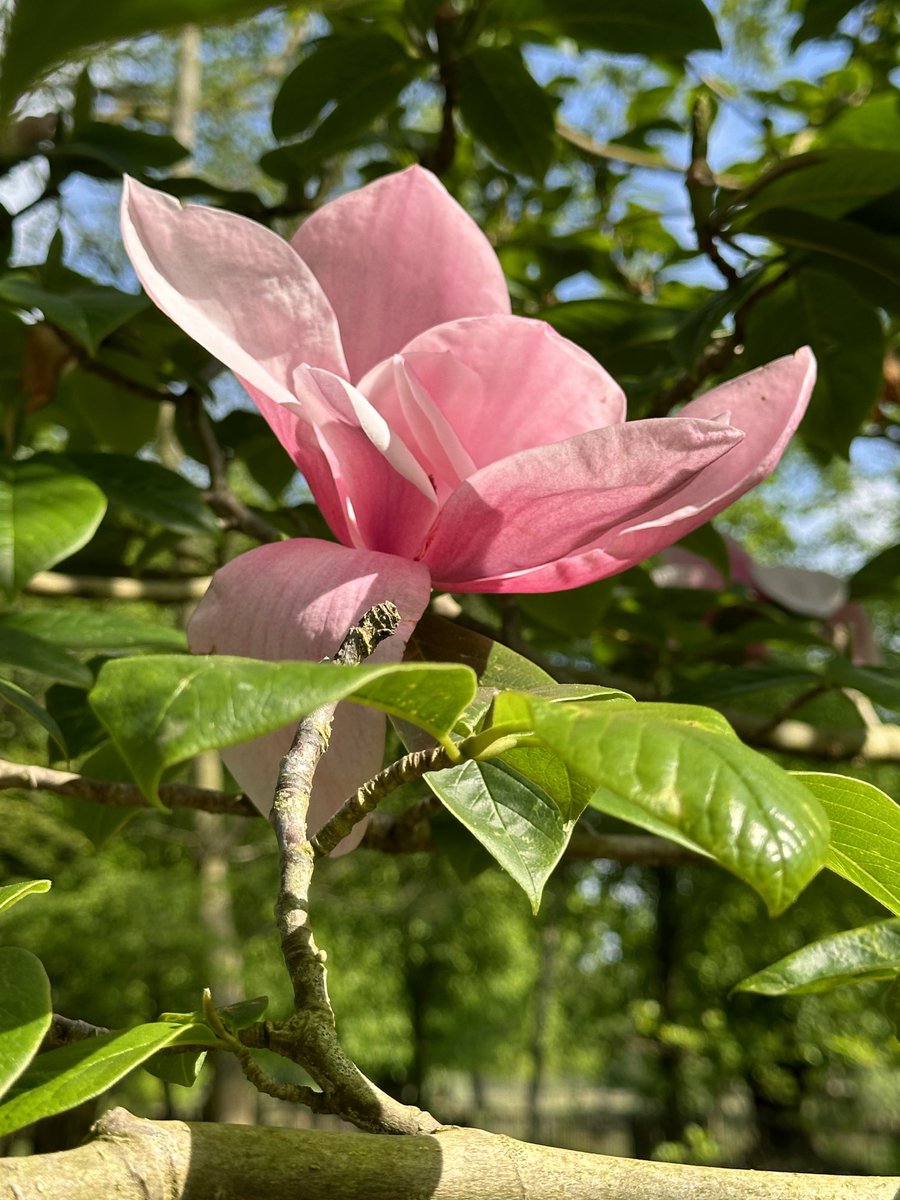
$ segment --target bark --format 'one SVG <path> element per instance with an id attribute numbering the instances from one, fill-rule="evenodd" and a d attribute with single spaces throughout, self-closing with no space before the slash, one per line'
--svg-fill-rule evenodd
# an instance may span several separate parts
<path id="1" fill-rule="evenodd" d="M 899 1200 L 900 1177 L 880 1178 L 785 1174 L 649 1163 L 535 1146 L 478 1130 L 448 1129 L 432 1135 L 392 1136 L 147 1121 L 116 1108 L 97 1124 L 93 1141 L 72 1151 L 29 1158 L 12 1158 L 0 1162 L 0 1200 L 90 1200 L 114 1196 L 119 1200 L 274 1200 L 399 1200 L 740 1200 Z"/>

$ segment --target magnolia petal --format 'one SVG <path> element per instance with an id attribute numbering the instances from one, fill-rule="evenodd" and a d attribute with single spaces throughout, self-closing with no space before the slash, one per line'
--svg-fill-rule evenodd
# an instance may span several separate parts
<path id="1" fill-rule="evenodd" d="M 640 522 L 625 524 L 606 544 L 610 554 L 636 563 L 678 540 L 720 512 L 773 471 L 805 411 L 816 379 L 816 363 L 810 348 L 805 348 L 723 384 L 686 405 L 678 416 L 711 419 L 728 412 L 731 424 L 747 433 L 742 443 L 691 481 L 679 494 L 672 496 L 644 515 Z"/>
<path id="2" fill-rule="evenodd" d="M 291 244 L 315 274 L 336 313 L 349 368 L 349 378 L 355 382 L 375 364 L 390 357 L 424 329 L 462 316 L 510 312 L 509 299 L 504 276 L 492 247 L 477 225 L 430 172 L 416 166 L 388 176 L 328 203 L 309 217 L 295 235 Z M 329 365 L 308 354 L 303 357 L 324 367 Z"/>
<path id="3" fill-rule="evenodd" d="M 654 506 L 740 442 L 744 434 L 718 422 L 674 418 L 613 425 L 535 449 L 526 450 L 480 470 L 457 489 L 441 510 L 422 556 L 432 572 L 436 586 L 448 590 L 529 590 L 524 588 L 485 586 L 487 580 L 533 570 L 600 545 L 606 531 Z"/>
<path id="4" fill-rule="evenodd" d="M 193 653 L 221 653 L 275 661 L 292 659 L 317 661 L 335 652 L 348 630 L 371 605 L 391 599 L 397 605 L 402 618 L 398 633 L 379 646 L 370 661 L 398 661 L 431 593 L 428 571 L 419 564 L 383 554 L 356 550 L 312 538 L 265 545 L 238 557 L 217 572 L 211 586 L 189 622 L 188 637 Z M 337 811 L 343 801 L 382 767 L 385 724 L 383 714 L 348 702 L 338 707 L 331 744 L 317 768 L 309 815 L 309 830 L 312 835 Z M 221 753 L 233 776 L 264 814 L 270 810 L 281 758 L 290 746 L 294 728 L 288 727 Z M 363 834 L 359 826 L 340 846 L 350 850 Z"/>
<path id="5" fill-rule="evenodd" d="M 459 319 L 426 331 L 405 346 L 401 356 L 451 427 L 476 466 L 482 467 L 518 452 L 564 440 L 583 433 L 625 421 L 625 394 L 608 374 L 590 355 L 542 321 L 502 315 Z"/>
<path id="6" fill-rule="evenodd" d="M 401 355 L 395 355 L 378 365 L 365 375 L 359 386 L 375 407 L 416 452 L 419 462 L 427 466 L 439 499 L 442 503 L 456 487 L 478 468 L 460 442 L 454 430 L 418 379 L 413 361 Z M 465 374 L 471 395 L 476 399 L 481 392 L 480 381 L 461 364 L 454 364 L 458 371 Z"/>
<path id="7" fill-rule="evenodd" d="M 431 482 L 407 447 L 363 396 L 346 381 L 326 372 L 303 366 L 294 374 L 295 389 L 300 396 L 317 389 L 322 402 L 330 407 L 333 417 L 314 426 L 317 440 L 327 460 L 336 492 L 341 500 L 343 512 L 355 544 L 383 552 L 413 558 L 437 512 L 437 500 Z M 298 412 L 303 412 L 303 400 L 298 402 Z"/>
<path id="8" fill-rule="evenodd" d="M 223 363 L 273 400 L 290 398 L 292 372 L 301 361 L 311 362 L 340 374 L 347 374 L 336 315 L 313 273 L 284 240 L 261 225 L 226 211 L 195 205 L 184 206 L 171 197 L 126 178 L 122 204 L 123 241 L 146 293 L 179 327 Z"/>
<path id="9" fill-rule="evenodd" d="M 764 596 L 796 614 L 823 619 L 830 618 L 846 604 L 849 596 L 847 586 L 842 580 L 826 572 L 790 566 L 765 566 L 755 562 L 750 562 L 749 573 L 754 587 Z"/>

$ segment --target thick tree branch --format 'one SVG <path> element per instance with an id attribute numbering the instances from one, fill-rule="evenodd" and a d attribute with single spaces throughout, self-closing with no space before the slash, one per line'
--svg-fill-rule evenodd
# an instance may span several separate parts
<path id="1" fill-rule="evenodd" d="M 115 1108 L 96 1124 L 92 1141 L 73 1150 L 29 1158 L 13 1157 L 0 1161 L 0 1200 L 48 1196 L 87 1200 L 114 1195 L 119 1200 L 319 1200 L 420 1198 L 434 1200 L 605 1200 L 802 1200 L 898 1200 L 900 1177 L 864 1177 L 739 1170 L 638 1161 L 528 1144 L 475 1129 L 450 1128 L 429 1136 L 398 1138 L 262 1127 L 149 1121 Z"/>

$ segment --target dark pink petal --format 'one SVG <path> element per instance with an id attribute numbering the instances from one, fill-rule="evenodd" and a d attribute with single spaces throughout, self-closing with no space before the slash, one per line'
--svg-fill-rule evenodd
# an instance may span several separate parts
<path id="1" fill-rule="evenodd" d="M 662 419 L 609 426 L 553 444 L 521 452 L 478 471 L 453 494 L 442 509 L 422 556 L 431 570 L 436 586 L 450 590 L 526 590 L 520 574 L 515 586 L 496 586 L 498 578 L 532 571 L 596 547 L 609 529 L 650 509 L 740 442 L 743 434 L 722 423 L 685 419 Z"/>
<path id="2" fill-rule="evenodd" d="M 275 661 L 293 659 L 317 661 L 335 652 L 348 629 L 373 604 L 392 599 L 403 617 L 398 634 L 380 645 L 370 661 L 399 661 L 406 643 L 430 596 L 429 572 L 419 563 L 308 538 L 263 546 L 237 557 L 219 571 L 188 625 L 189 643 L 194 654 L 221 653 Z M 309 833 L 315 833 L 349 795 L 381 768 L 384 748 L 384 715 L 349 702 L 338 708 L 332 743 L 317 769 L 309 817 Z M 236 780 L 264 813 L 270 810 L 280 761 L 290 744 L 294 729 L 289 727 L 240 746 L 226 748 L 221 754 Z M 346 851 L 362 837 L 361 827 L 341 845 Z"/>
<path id="3" fill-rule="evenodd" d="M 310 216 L 296 233 L 291 244 L 316 275 L 337 316 L 352 381 L 356 381 L 375 364 L 397 352 L 416 335 L 433 326 L 462 316 L 509 312 L 509 298 L 502 270 L 489 242 L 469 215 L 453 200 L 433 174 L 413 166 L 332 201 Z M 329 365 L 305 354 L 306 360 L 317 365 Z"/>
<path id="4" fill-rule="evenodd" d="M 146 293 L 176 324 L 230 369 L 275 401 L 290 396 L 293 371 L 303 361 L 342 374 L 347 372 L 335 313 L 311 270 L 281 238 L 254 222 L 222 210 L 193 205 L 183 207 L 171 197 L 126 178 L 122 207 L 123 240 Z"/>
<path id="5" fill-rule="evenodd" d="M 741 444 L 690 482 L 681 492 L 647 512 L 637 521 L 626 524 L 604 544 L 611 554 L 631 562 L 639 562 L 681 538 L 723 510 L 773 471 L 803 415 L 816 379 L 816 363 L 811 351 L 807 347 L 722 385 L 686 405 L 678 416 L 711 419 L 727 413 L 731 424 L 747 434 Z"/>
<path id="6" fill-rule="evenodd" d="M 521 451 L 559 441 L 605 426 L 621 423 L 625 418 L 625 396 L 606 371 L 588 354 L 541 321 L 509 316 L 491 316 L 457 320 L 428 330 L 405 346 L 401 356 L 407 372 L 440 412 L 477 468 Z M 359 384 L 368 396 L 375 371 Z M 393 421 L 397 402 L 384 414 Z M 372 396 L 378 407 L 387 402 Z"/>

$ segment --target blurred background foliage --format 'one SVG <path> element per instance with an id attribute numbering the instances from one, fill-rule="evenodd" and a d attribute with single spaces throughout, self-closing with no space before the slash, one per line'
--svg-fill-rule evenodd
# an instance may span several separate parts
<path id="1" fill-rule="evenodd" d="M 631 0 L 626 9 L 594 0 L 349 0 L 275 7 L 250 0 L 6 1 L 0 95 L 6 118 L 0 150 L 0 378 L 2 382 L 2 522 L 17 520 L 38 550 L 1 564 L 0 717 L 9 759 L 66 766 L 100 778 L 128 778 L 83 698 L 105 656 L 180 647 L 187 608 L 215 567 L 268 536 L 330 536 L 299 477 L 235 383 L 139 295 L 116 230 L 121 174 L 126 171 L 183 198 L 225 206 L 288 234 L 305 214 L 336 193 L 419 160 L 437 172 L 493 239 L 518 313 L 540 316 L 593 353 L 628 390 L 631 417 L 665 414 L 705 386 L 808 343 L 819 357 L 820 379 L 807 419 L 777 474 L 685 547 L 720 575 L 700 586 L 672 586 L 657 562 L 561 596 L 461 597 L 444 612 L 538 660 L 563 680 L 599 679 L 647 698 L 684 699 L 722 707 L 744 733 L 792 767 L 823 769 L 821 757 L 786 756 L 785 721 L 812 731 L 844 770 L 898 795 L 898 749 L 869 762 L 857 750 L 873 726 L 895 730 L 900 707 L 897 522 L 900 421 L 900 126 L 897 11 L 890 2 L 834 0 Z M 728 993 L 741 978 L 819 936 L 884 916 L 878 905 L 835 876 L 821 877 L 786 915 L 770 922 L 750 891 L 713 869 L 567 860 L 550 883 L 537 920 L 513 883 L 451 828 L 435 828 L 436 854 L 393 857 L 363 850 L 319 870 L 315 914 L 346 1047 L 384 1088 L 454 1119 L 563 1145 L 675 1160 L 802 1169 L 900 1172 L 898 1047 L 876 985 L 781 1001 Z M 207 983 L 221 1002 L 267 992 L 276 1011 L 288 1006 L 271 919 L 276 864 L 264 822 L 110 809 L 8 790 L 0 798 L 0 877 L 52 877 L 54 892 L 7 917 L 3 937 L 38 952 L 51 977 L 58 1012 L 115 1027 L 194 1007 Z M 730 579 L 724 533 L 761 563 L 824 570 L 841 578 L 863 621 L 810 616 L 797 601 Z M 138 1110 L 253 1119 L 258 1098 L 221 1063 L 191 1092 L 142 1074 L 120 1094 Z M 89 1114 L 78 1113 L 33 1134 L 40 1149 L 72 1143 Z M 37 503 L 52 485 L 64 533 L 55 536 Z M 313 1120 L 262 1101 L 268 1121 Z M 205 761 L 193 777 L 216 786 L 216 765 Z M 866 621 L 876 644 L 861 652 Z"/>

